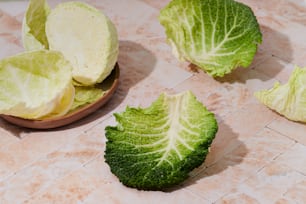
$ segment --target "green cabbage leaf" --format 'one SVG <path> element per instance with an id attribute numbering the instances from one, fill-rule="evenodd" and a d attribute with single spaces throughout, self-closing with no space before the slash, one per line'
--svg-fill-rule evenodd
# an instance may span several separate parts
<path id="1" fill-rule="evenodd" d="M 50 9 L 46 1 L 44 0 L 29 0 L 29 4 L 24 17 L 22 27 L 22 35 L 23 45 L 25 49 L 29 51 L 33 50 L 48 49 L 49 46 L 48 43 L 47 37 L 45 31 L 45 25 Z"/>
<path id="2" fill-rule="evenodd" d="M 181 60 L 188 61 L 196 65 L 204 70 L 213 77 L 221 77 L 230 72 L 234 69 L 240 66 L 244 67 L 248 67 L 251 63 L 257 50 L 258 44 L 262 43 L 262 35 L 257 20 L 252 11 L 248 6 L 233 0 L 172 0 L 166 7 L 161 10 L 159 18 L 160 22 L 164 27 L 166 32 L 168 42 L 171 44 L 174 55 Z"/>
<path id="3" fill-rule="evenodd" d="M 128 186 L 146 190 L 161 190 L 179 183 L 188 177 L 188 173 L 195 168 L 202 164 L 205 159 L 218 128 L 214 115 L 203 106 L 190 91 L 173 95 L 161 94 L 159 98 L 150 106 L 146 108 L 135 108 L 127 107 L 125 112 L 115 114 L 118 125 L 114 127 L 110 126 L 106 126 L 106 143 L 105 158 L 110 167 L 112 172 L 119 178 L 122 183 Z"/>
<path id="4" fill-rule="evenodd" d="M 306 68 L 295 67 L 295 69 L 291 75 L 287 83 L 282 85 L 279 82 L 275 83 L 274 87 L 269 90 L 264 90 L 256 92 L 255 91 L 255 95 L 258 100 L 271 109 L 291 120 L 296 121 L 302 122 L 306 122 Z"/>
<path id="5" fill-rule="evenodd" d="M 42 50 L 27 52 L 0 60 L 0 114 L 10 115 L 28 119 L 42 119 L 55 117 L 64 115 L 68 112 L 73 102 L 74 94 L 74 88 L 72 84 L 72 68 L 69 62 L 65 59 L 61 53 L 53 51 Z"/>

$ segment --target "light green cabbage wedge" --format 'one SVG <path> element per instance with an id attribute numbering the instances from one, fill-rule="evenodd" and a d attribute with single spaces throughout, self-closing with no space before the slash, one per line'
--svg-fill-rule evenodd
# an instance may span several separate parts
<path id="1" fill-rule="evenodd" d="M 295 67 L 295 69 L 291 75 L 289 80 L 286 84 L 282 85 L 279 82 L 275 83 L 274 87 L 269 90 L 264 90 L 256 92 L 255 95 L 258 99 L 260 101 L 268 107 L 289 119 L 295 121 L 306 122 L 306 68 Z"/>
<path id="2" fill-rule="evenodd" d="M 207 110 L 203 104 L 197 100 L 195 96 L 189 91 L 174 95 L 163 94 L 150 106 L 146 108 L 135 108 L 127 107 L 123 113 L 116 113 L 115 115 L 118 125 L 114 127 L 108 126 L 105 128 L 107 141 L 106 145 L 105 156 L 106 161 L 109 165 L 111 170 L 119 179 L 124 184 L 131 187 L 148 190 L 161 190 L 179 183 L 188 177 L 188 173 L 203 163 L 217 131 L 218 127 L 216 120 L 213 114 Z"/>
<path id="3" fill-rule="evenodd" d="M 46 26 L 46 33 L 48 40 L 50 50 L 56 50 L 62 52 L 65 57 L 73 65 L 73 79 L 83 85 L 91 85 L 102 82 L 111 72 L 117 60 L 118 54 L 118 40 L 116 28 L 108 18 L 100 11 L 93 7 L 81 2 L 68 2 L 59 4 L 55 9 L 51 11 L 47 19 Z"/>
<path id="4" fill-rule="evenodd" d="M 230 72 L 239 66 L 246 67 L 250 65 L 257 50 L 257 46 L 262 42 L 262 36 L 256 18 L 249 7 L 233 0 L 172 0 L 166 7 L 161 10 L 159 18 L 161 24 L 165 27 L 168 42 L 172 45 L 174 55 L 180 59 L 188 61 L 198 66 L 203 69 L 209 74 L 215 77 L 221 77 Z"/>
<path id="5" fill-rule="evenodd" d="M 50 9 L 46 1 L 44 0 L 30 0 L 29 5 L 24 17 L 22 25 L 22 35 L 23 45 L 25 49 L 29 51 L 33 50 L 48 49 L 48 42 L 45 31 L 45 23 L 48 15 L 50 11 Z"/>
<path id="6" fill-rule="evenodd" d="M 35 119 L 48 118 L 63 115 L 70 109 L 74 96 L 74 88 L 72 85 L 72 68 L 69 62 L 65 59 L 61 53 L 53 51 L 41 50 L 22 53 L 18 55 L 7 58 L 0 61 L 0 114 L 5 114 L 30 119 Z"/>

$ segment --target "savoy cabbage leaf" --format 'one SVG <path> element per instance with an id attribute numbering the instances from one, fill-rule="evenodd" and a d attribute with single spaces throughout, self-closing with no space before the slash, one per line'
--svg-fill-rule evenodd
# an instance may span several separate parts
<path id="1" fill-rule="evenodd" d="M 164 27 L 166 32 L 168 42 L 171 44 L 174 53 L 179 59 L 188 61 L 198 66 L 203 69 L 209 74 L 215 77 L 221 77 L 230 72 L 234 69 L 240 66 L 244 67 L 248 67 L 251 63 L 257 50 L 257 46 L 262 42 L 262 35 L 256 18 L 251 9 L 247 6 L 233 0 L 172 0 L 166 7 L 161 10 L 159 18 L 160 22 Z"/>
<path id="2" fill-rule="evenodd" d="M 120 180 L 124 184 L 131 187 L 148 190 L 161 190 L 179 183 L 188 177 L 188 173 L 195 168 L 202 164 L 205 159 L 218 128 L 214 115 L 203 106 L 190 91 L 174 95 L 169 95 L 163 94 L 150 106 L 144 109 L 127 107 L 124 113 L 114 114 L 119 124 L 115 127 L 110 126 L 106 127 L 106 134 L 107 140 L 105 154 L 105 158 L 112 171 Z"/>

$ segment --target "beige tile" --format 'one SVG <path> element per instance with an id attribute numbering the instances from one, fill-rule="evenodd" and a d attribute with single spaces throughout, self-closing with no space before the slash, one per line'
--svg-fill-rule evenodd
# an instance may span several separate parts
<path id="1" fill-rule="evenodd" d="M 136 87 L 129 91 L 126 102 L 122 103 L 123 106 L 117 111 L 121 112 L 124 111 L 126 107 L 126 106 L 135 107 L 139 107 L 144 108 L 149 106 L 163 93 L 172 94 L 176 94 L 176 93 L 168 89 L 162 87 L 155 84 L 153 90 L 152 87 L 152 83 L 150 82 L 147 83 L 145 82 L 140 85 Z"/>
<path id="2" fill-rule="evenodd" d="M 209 204 L 209 201 L 190 192 L 183 189 L 178 190 L 171 192 L 147 191 L 141 191 L 125 187 L 121 183 L 112 183 L 101 186 L 95 191 L 86 198 L 84 202 L 87 204 L 94 203 L 97 201 L 102 201 L 106 203 L 118 203 L 127 204 L 131 203 L 140 204 L 144 203 L 153 204 L 158 203 L 165 204 L 172 203 L 183 204 L 187 203 L 202 204 Z"/>
<path id="3" fill-rule="evenodd" d="M 281 203 L 280 199 L 284 194 L 287 190 L 287 189 L 295 186 L 297 182 L 300 182 L 306 179 L 305 176 L 287 167 L 277 164 L 273 163 L 268 165 L 262 169 L 256 174 L 255 174 L 250 178 L 241 184 L 235 189 L 231 192 L 222 198 L 220 200 L 218 203 L 227 203 L 227 201 L 235 200 L 243 196 L 243 197 L 252 198 L 252 203 L 274 203 L 278 202 Z"/>
<path id="4" fill-rule="evenodd" d="M 2 49 L 0 49 L 0 59 L 11 56 L 23 51 L 22 45 L 21 47 L 19 40 L 20 41 L 17 37 L 11 34 L 1 33 L 0 34 L 0 42 Z"/>
<path id="5" fill-rule="evenodd" d="M 120 39 L 129 40 L 133 40 L 141 38 L 152 37 L 156 37 L 163 36 L 165 35 L 159 31 L 163 28 L 159 24 L 156 18 L 157 10 L 154 8 L 141 1 L 136 0 L 126 1 L 122 1 L 121 0 L 119 4 L 118 1 L 107 0 L 105 1 L 89 1 L 96 7 L 102 11 L 113 21 L 116 26 Z M 144 30 L 149 29 L 150 30 Z"/>
<path id="6" fill-rule="evenodd" d="M 222 78 L 214 79 L 187 62 L 181 62 L 173 56 L 170 45 L 166 41 L 164 30 L 158 21 L 159 10 L 167 4 L 170 0 L 132 0 L 128 1 L 110 0 L 101 1 L 95 0 L 85 0 L 101 10 L 116 24 L 120 40 L 120 54 L 118 59 L 121 70 L 120 85 L 112 99 L 102 108 L 95 113 L 69 126 L 49 131 L 36 131 L 20 128 L 0 120 L 0 203 L 21 203 L 25 200 L 29 203 L 194 203 L 305 203 L 305 162 L 302 155 L 306 155 L 305 124 L 289 121 L 260 104 L 253 95 L 255 91 L 271 88 L 275 81 L 286 82 L 295 64 L 306 67 L 306 47 L 305 43 L 306 23 L 306 2 L 299 0 L 274 0 L 266 1 L 240 0 L 251 7 L 256 15 L 263 34 L 263 41 L 250 67 L 246 69 L 239 68 Z M 123 186 L 111 172 L 104 160 L 105 137 L 104 128 L 108 125 L 117 125 L 111 113 L 124 111 L 126 105 L 146 107 L 154 101 L 161 92 L 176 93 L 190 89 L 204 105 L 216 115 L 219 125 L 219 130 L 204 164 L 193 171 L 187 181 L 168 192 L 140 191 Z M 22 51 L 21 34 L 21 24 L 24 12 L 28 3 L 21 1 L 0 1 L 0 58 L 14 54 Z M 52 7 L 63 1 L 59 0 L 49 0 Z"/>
<path id="7" fill-rule="evenodd" d="M 306 201 L 306 194 L 305 196 L 306 188 L 306 178 L 304 178 L 304 180 L 300 182 L 299 182 L 294 185 L 289 189 L 288 190 L 284 195 L 285 198 L 292 203 L 305 203 Z"/>
<path id="8" fill-rule="evenodd" d="M 295 145 L 295 141 L 288 138 L 274 131 L 267 128 L 265 128 L 259 132 L 251 137 L 246 141 L 246 146 L 249 151 L 248 155 L 252 155 L 254 158 L 258 158 L 260 160 L 271 162 L 277 158 L 280 155 L 291 148 Z"/>
<path id="9" fill-rule="evenodd" d="M 173 192 L 169 192 L 139 191 L 138 190 L 126 187 L 120 183 L 114 175 L 112 175 L 108 167 L 104 162 L 103 156 L 100 157 L 80 169 L 73 172 L 62 179 L 55 182 L 54 185 L 50 186 L 38 195 L 28 199 L 26 203 L 47 203 L 51 202 L 56 203 L 75 203 L 79 202 L 90 203 L 102 202 L 111 203 L 142 203 L 146 200 L 146 203 L 184 203 L 188 202 L 197 203 L 208 203 L 208 201 L 184 190 L 180 190 Z"/>
<path id="10" fill-rule="evenodd" d="M 224 120 L 219 125 L 220 129 L 211 147 L 211 151 L 206 160 L 206 165 L 210 166 L 217 161 L 224 155 L 225 155 L 236 147 L 240 144 L 246 140 L 259 132 L 276 117 L 276 115 L 263 106 L 256 104 L 248 104 L 240 109 L 240 110 L 233 113 L 222 119 Z"/>
<path id="11" fill-rule="evenodd" d="M 221 199 L 214 203 L 219 204 L 260 204 L 260 203 L 256 198 L 256 196 L 252 195 L 244 194 L 246 193 L 236 192 L 232 192 L 228 194 Z"/>
<path id="12" fill-rule="evenodd" d="M 157 0 L 153 1 L 147 0 L 140 0 L 155 8 L 159 10 L 165 7 L 170 1 L 171 0 Z"/>
<path id="13" fill-rule="evenodd" d="M 254 97 L 254 92 L 263 89 L 271 88 L 276 80 L 269 77 L 251 68 L 246 69 L 244 68 L 238 68 L 231 73 L 222 78 L 214 79 L 201 71 L 185 81 L 174 88 L 176 91 L 191 90 L 198 98 L 211 111 L 215 113 L 219 117 L 223 117 L 232 112 L 239 110 L 244 106 L 249 103 L 258 103 Z M 255 67 L 260 65 L 259 64 L 264 64 L 264 60 L 268 57 L 263 55 L 261 60 L 254 64 Z"/>
<path id="14" fill-rule="evenodd" d="M 4 119 L 0 118 L 0 121 L 1 133 L 3 132 L 4 135 L 7 135 L 12 136 L 13 139 L 15 136 L 16 140 L 18 137 L 18 141 L 20 141 L 20 139 L 24 138 L 24 137 L 28 131 L 29 133 L 29 131 L 23 128 L 10 123 L 5 121 Z"/>
<path id="15" fill-rule="evenodd" d="M 190 179 L 184 184 L 184 188 L 186 188 L 199 196 L 204 197 L 209 200 L 210 203 L 214 203 L 216 201 L 221 197 L 230 191 L 233 187 L 233 186 L 237 185 L 237 181 L 234 180 L 236 179 L 231 178 L 231 175 L 226 174 L 226 173 L 210 175 L 202 173 L 203 178 L 197 177 L 197 179 Z"/>
<path id="16" fill-rule="evenodd" d="M 191 75 L 190 73 L 171 64 L 163 60 L 156 58 L 155 54 L 142 45 L 136 42 L 130 41 L 120 41 L 120 48 L 119 62 L 121 74 L 120 75 L 120 83 L 118 91 L 117 91 L 121 98 L 125 97 L 131 89 L 137 86 L 139 87 L 144 86 L 144 82 L 149 89 L 162 88 L 171 88 L 175 86 L 190 77 Z M 170 77 L 168 76 L 175 76 L 176 77 Z M 158 44 L 159 46 L 163 44 Z"/>
<path id="17" fill-rule="evenodd" d="M 119 64 L 121 68 L 121 80 L 125 85 L 126 88 L 130 88 L 134 86 L 138 83 L 144 81 L 142 80 L 148 79 L 152 82 L 151 89 L 153 89 L 155 84 L 167 88 L 171 88 L 175 86 L 188 78 L 192 75 L 190 72 L 186 71 L 166 60 L 170 58 L 163 54 L 163 49 L 170 49 L 165 43 L 161 42 L 157 42 L 157 44 L 155 40 L 141 40 L 130 41 L 124 40 L 126 41 L 120 41 L 120 45 Z M 159 57 L 163 55 L 163 58 Z M 176 77 L 169 77 L 174 76 Z"/>
<path id="18" fill-rule="evenodd" d="M 222 84 L 215 80 L 213 78 L 201 71 L 198 72 L 191 77 L 183 82 L 174 87 L 174 90 L 178 92 L 189 90 L 193 92 L 198 98 L 200 100 L 206 99 L 205 98 L 206 96 L 212 92 L 222 88 Z"/>
<path id="19" fill-rule="evenodd" d="M 22 139 L 17 136 L 12 134 L 2 129 L 0 129 L 0 149 L 5 148 L 9 145 L 13 143 L 18 142 Z"/>
<path id="20" fill-rule="evenodd" d="M 80 168 L 87 163 L 95 159 L 98 155 L 103 153 L 105 145 L 104 127 L 112 123 L 112 119 L 109 119 L 96 125 L 96 126 L 70 141 L 58 149 L 48 154 L 44 157 L 22 170 L 21 170 L 14 175 L 0 183 L 0 191 L 1 203 L 6 203 L 21 202 L 42 191 L 49 186 L 53 184 L 54 181 L 63 177 L 76 169 Z"/>
<path id="21" fill-rule="evenodd" d="M 287 199 L 282 197 L 283 198 L 279 198 L 279 200 L 274 203 L 276 204 L 287 204 L 294 203 L 294 201 L 290 200 Z"/>
<path id="22" fill-rule="evenodd" d="M 8 145 L 4 148 L 0 149 L 0 181 L 12 175 L 42 158 L 69 142 L 96 123 L 98 121 L 93 121 L 92 122 L 90 118 L 86 118 L 85 120 L 77 122 L 69 126 L 52 130 L 46 131 L 33 131 L 24 129 L 24 131 L 19 133 L 20 141 Z"/>
<path id="23" fill-rule="evenodd" d="M 268 129 L 266 129 L 241 142 L 239 146 L 234 148 L 232 151 L 223 153 L 223 157 L 213 164 L 188 180 L 185 184 L 188 189 L 197 194 L 203 196 L 213 202 L 230 192 L 237 186 L 252 176 L 256 175 L 259 170 L 274 160 L 278 156 L 292 146 L 295 142 L 279 134 Z"/>
<path id="24" fill-rule="evenodd" d="M 192 74 L 184 70 L 172 65 L 167 62 L 162 60 L 158 60 L 156 66 L 152 72 L 150 76 L 150 77 L 154 83 L 161 85 L 163 87 L 168 88 L 172 88 L 192 76 Z M 175 76 L 176 77 L 171 77 L 171 76 Z M 152 86 L 154 85 L 153 83 Z"/>
<path id="25" fill-rule="evenodd" d="M 0 7 L 0 43 L 1 47 L 0 52 L 0 59 L 16 54 L 22 51 L 23 51 L 21 39 L 21 21 L 18 20 L 4 8 Z"/>
<path id="26" fill-rule="evenodd" d="M 306 145 L 306 140 L 305 136 L 306 128 L 305 124 L 291 121 L 282 116 L 279 116 L 276 120 L 269 124 L 268 127 L 300 143 Z"/>
<path id="27" fill-rule="evenodd" d="M 202 102 L 208 109 L 210 111 L 214 113 L 218 118 L 222 117 L 226 115 L 232 111 L 237 110 L 237 107 L 244 105 L 249 100 L 251 96 L 249 91 L 245 87 L 238 83 L 232 84 L 228 83 L 222 84 L 216 81 L 209 76 L 203 73 L 200 73 L 193 76 L 185 81 L 174 88 L 175 91 L 178 92 L 189 90 L 193 92 L 196 96 L 198 100 Z"/>
<path id="28" fill-rule="evenodd" d="M 305 146 L 298 143 L 294 145 L 294 146 L 279 157 L 278 157 L 276 161 L 281 164 L 284 165 L 285 165 L 295 170 L 304 174 L 306 174 L 306 158 L 301 155 L 304 155 L 306 152 L 306 148 Z"/>
<path id="29" fill-rule="evenodd" d="M 268 2 L 264 2 L 264 1 L 257 2 L 250 0 L 238 0 L 250 6 L 254 11 L 255 15 L 261 12 L 264 12 L 268 14 L 272 17 L 282 17 L 290 20 L 297 23 L 301 24 L 305 26 L 306 24 L 305 18 L 306 6 L 305 2 L 298 0 L 272 0 Z"/>
<path id="30" fill-rule="evenodd" d="M 266 75 L 271 78 L 273 78 L 282 83 L 286 83 L 288 81 L 289 77 L 294 69 L 295 67 L 295 65 L 289 63 L 277 57 L 272 56 L 259 65 L 254 68 L 257 71 Z"/>
<path id="31" fill-rule="evenodd" d="M 8 1 L 1 1 L 0 3 L 0 7 L 2 11 L 3 11 L 11 16 L 15 17 L 16 16 L 22 14 L 24 14 L 26 8 L 28 4 L 28 2 L 24 2 Z"/>
<path id="32" fill-rule="evenodd" d="M 137 26 L 136 33 L 137 39 L 142 39 L 146 40 L 159 38 L 161 37 L 166 38 L 166 34 L 165 33 L 164 28 L 160 23 L 158 17 L 159 19 L 159 10 L 152 10 L 151 14 L 145 22 L 144 20 L 143 22 L 138 28 Z M 149 22 L 151 23 L 148 23 Z"/>
<path id="33" fill-rule="evenodd" d="M 219 128 L 215 138 L 211 146 L 210 151 L 206 158 L 205 162 L 205 166 L 202 166 L 204 169 L 206 165 L 207 166 L 211 166 L 217 162 L 223 157 L 236 148 L 241 145 L 243 145 L 243 142 L 239 139 L 239 135 L 229 126 L 223 122 L 219 124 Z"/>
<path id="34" fill-rule="evenodd" d="M 272 54 L 270 53 L 265 52 L 265 51 L 259 48 L 256 53 L 250 66 L 248 67 L 252 69 L 258 65 L 263 63 L 266 60 L 272 57 Z"/>
<path id="35" fill-rule="evenodd" d="M 11 175 L 12 175 L 26 166 L 40 158 L 44 156 L 51 151 L 57 148 L 61 145 L 66 141 L 70 141 L 60 136 L 48 139 L 43 139 L 39 136 L 30 136 L 17 143 L 12 144 L 3 149 L 0 150 L 0 175 L 1 180 L 2 180 Z"/>
<path id="36" fill-rule="evenodd" d="M 83 169 L 74 172 L 65 177 L 60 180 L 55 181 L 54 185 L 49 186 L 44 193 L 29 199 L 24 203 L 74 203 L 81 202 L 92 192 L 96 189 L 97 182 L 104 182 L 95 177 L 96 174 L 90 174 L 93 172 L 88 172 Z"/>
<path id="37" fill-rule="evenodd" d="M 5 6 L 0 8 L 0 22 L 1 22 L 0 26 L 1 34 L 13 34 L 17 36 L 21 36 L 21 33 L 18 31 L 21 31 L 21 21 L 17 20 L 14 16 L 15 15 L 15 11 L 11 8 L 9 10 L 4 8 Z M 5 35 L 2 35 L 1 38 L 5 37 Z M 14 13 L 7 13 L 11 11 Z"/>
<path id="38" fill-rule="evenodd" d="M 256 70 L 256 67 L 260 66 L 265 64 L 265 60 L 260 63 L 256 64 L 253 68 L 254 69 L 249 69 L 239 68 L 233 72 L 229 75 L 230 79 L 225 78 L 225 82 L 232 83 L 238 83 L 242 85 L 246 88 L 247 88 L 251 95 L 254 100 L 253 93 L 256 91 L 269 88 L 278 80 L 268 76 L 261 72 Z"/>
<path id="39" fill-rule="evenodd" d="M 278 16 L 274 17 L 268 14 L 265 14 L 258 17 L 263 33 L 263 42 L 260 46 L 260 49 L 262 49 L 266 52 L 274 55 L 288 62 L 302 66 L 306 65 L 302 57 L 303 56 L 305 57 L 304 53 L 306 46 L 300 43 L 304 37 L 303 33 L 306 31 L 306 27 L 300 24 L 288 20 Z"/>
<path id="40" fill-rule="evenodd" d="M 173 55 L 172 51 L 172 47 L 167 42 L 166 36 L 161 36 L 163 37 L 159 37 L 140 39 L 134 41 L 140 44 L 144 47 L 148 49 L 154 54 L 157 59 L 161 59 L 171 64 L 172 65 L 179 67 L 188 71 L 188 64 L 190 63 L 180 61 Z"/>
<path id="41" fill-rule="evenodd" d="M 144 191 L 131 188 L 125 186 L 111 173 L 109 168 L 104 159 L 102 154 L 101 156 L 84 167 L 89 171 L 97 171 L 96 176 L 104 182 L 97 183 L 96 190 L 91 193 L 84 201 L 84 203 L 93 203 L 97 201 L 104 201 L 107 203 L 144 203 L 142 202 L 151 203 L 184 203 L 188 202 L 195 203 L 204 203 L 202 204 L 208 203 L 208 200 L 205 200 L 205 198 L 197 196 L 187 190 L 179 188 L 172 191 L 163 192 L 159 191 Z"/>

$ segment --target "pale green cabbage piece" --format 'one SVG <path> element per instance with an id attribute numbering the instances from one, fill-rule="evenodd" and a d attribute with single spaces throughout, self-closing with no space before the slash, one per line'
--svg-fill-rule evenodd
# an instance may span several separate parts
<path id="1" fill-rule="evenodd" d="M 25 49 L 29 51 L 33 50 L 48 49 L 48 42 L 47 37 L 45 31 L 45 23 L 48 15 L 50 11 L 50 9 L 46 1 L 44 0 L 29 0 L 29 4 L 24 17 L 23 19 L 22 28 L 22 35 L 23 45 Z"/>
<path id="2" fill-rule="evenodd" d="M 69 62 L 65 59 L 61 53 L 53 51 L 42 50 L 27 52 L 0 60 L 0 114 L 10 115 L 30 119 L 44 119 L 63 115 L 68 112 L 72 104 L 74 96 L 74 88 L 72 84 L 72 68 Z"/>
<path id="3" fill-rule="evenodd" d="M 119 50 L 118 45 L 118 38 L 116 29 L 112 22 L 102 12 L 87 4 L 80 2 L 65 2 L 57 5 L 55 9 L 52 10 L 48 16 L 46 24 L 46 33 L 48 40 L 50 50 L 56 50 L 62 52 L 66 59 L 72 64 L 73 70 L 73 76 L 74 80 L 83 85 L 91 85 L 102 82 L 112 71 L 117 60 Z"/>
<path id="4" fill-rule="evenodd" d="M 295 121 L 306 122 L 306 68 L 300 68 L 296 66 L 287 83 L 282 85 L 279 82 L 275 83 L 274 87 L 269 90 L 264 90 L 255 92 L 255 96 L 256 96 L 258 100 L 271 109 L 275 111 L 289 119 Z"/>
<path id="5" fill-rule="evenodd" d="M 160 22 L 164 27 L 166 32 L 168 42 L 171 44 L 174 55 L 180 59 L 188 61 L 198 66 L 214 77 L 221 77 L 230 72 L 234 69 L 240 66 L 244 67 L 248 67 L 251 63 L 257 50 L 257 46 L 262 42 L 262 35 L 255 16 L 249 7 L 241 3 L 230 0 L 172 0 L 166 7 L 161 10 L 159 18 Z"/>
<path id="6" fill-rule="evenodd" d="M 127 107 L 125 112 L 115 114 L 118 125 L 114 127 L 110 126 L 105 127 L 107 142 L 106 141 L 105 160 L 109 165 L 112 172 L 119 178 L 121 182 L 127 186 L 148 190 L 161 190 L 179 183 L 188 177 L 188 173 L 195 168 L 202 164 L 205 159 L 218 128 L 216 120 L 213 114 L 207 110 L 203 104 L 197 100 L 195 96 L 189 91 L 173 95 L 161 94 L 159 98 L 150 106 L 146 108 L 135 108 Z"/>
<path id="7" fill-rule="evenodd" d="M 95 102 L 102 97 L 105 93 L 105 92 L 103 89 L 95 87 L 81 86 L 75 86 L 75 94 L 74 101 L 70 109 L 70 111 L 73 111 L 79 108 L 84 106 Z"/>

